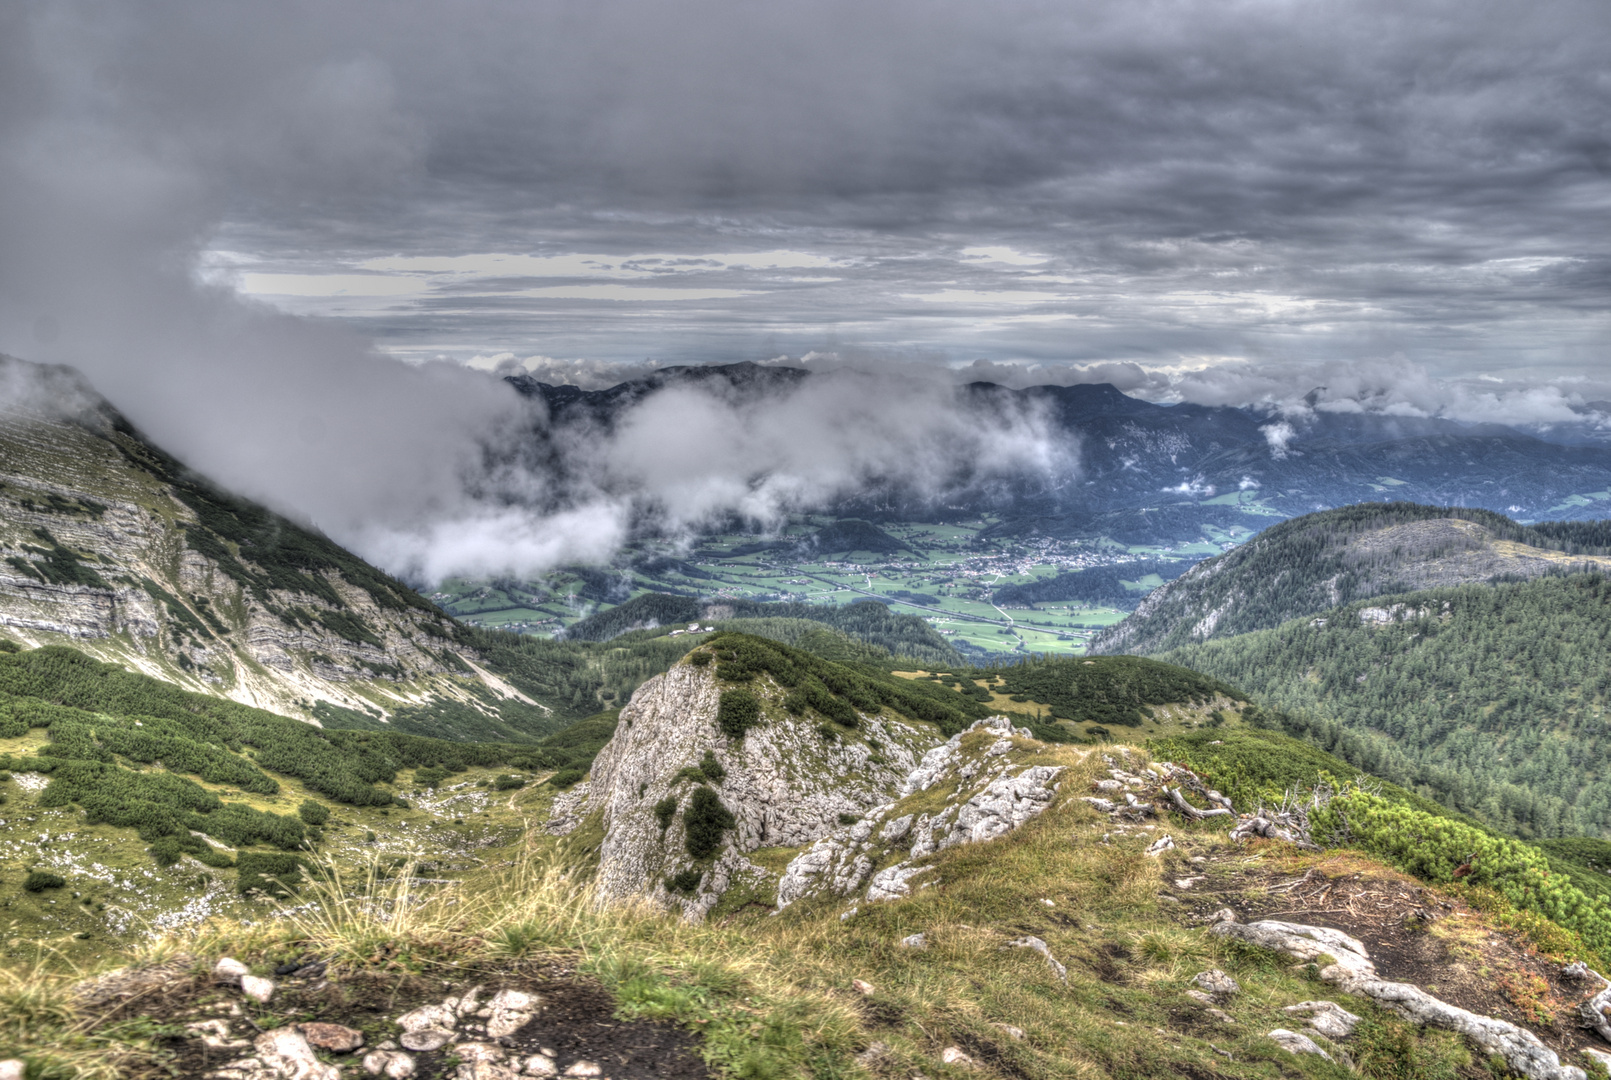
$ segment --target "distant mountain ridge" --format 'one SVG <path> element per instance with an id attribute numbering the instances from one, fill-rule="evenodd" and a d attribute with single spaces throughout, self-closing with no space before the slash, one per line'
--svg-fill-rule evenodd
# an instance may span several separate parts
<path id="1" fill-rule="evenodd" d="M 1146 597 L 1131 616 L 1091 639 L 1090 652 L 1155 654 L 1196 642 L 1272 628 L 1289 620 L 1378 595 L 1428 588 L 1485 582 L 1501 577 L 1531 578 L 1583 568 L 1611 568 L 1606 522 L 1554 523 L 1527 527 L 1491 511 L 1400 503 L 1367 503 L 1304 516 L 1275 525 L 1233 551 L 1204 561 Z"/>
<path id="2" fill-rule="evenodd" d="M 1055 429 L 1078 446 L 1078 474 L 1023 478 L 941 504 L 911 491 L 885 490 L 860 492 L 828 510 L 873 521 L 938 520 L 992 511 L 1002 518 L 990 534 L 1003 537 L 1047 536 L 1072 539 L 1107 536 L 1127 544 L 1193 542 L 1216 530 L 1243 528 L 1257 531 L 1275 519 L 1386 497 L 1428 504 L 1480 507 L 1532 520 L 1578 517 L 1599 502 L 1611 507 L 1611 447 L 1590 413 L 1581 424 L 1517 427 L 1426 418 L 1316 411 L 1299 418 L 1245 407 L 1154 404 L 1126 395 L 1110 384 L 1048 385 L 1015 390 L 986 382 L 958 388 L 959 400 L 1003 398 L 1043 411 Z M 818 376 L 801 369 L 745 364 L 676 367 L 598 391 L 546 384 L 524 374 L 506 380 L 521 394 L 544 401 L 555 423 L 583 420 L 607 429 L 631 407 L 668 386 L 701 387 L 738 402 L 789 389 Z"/>

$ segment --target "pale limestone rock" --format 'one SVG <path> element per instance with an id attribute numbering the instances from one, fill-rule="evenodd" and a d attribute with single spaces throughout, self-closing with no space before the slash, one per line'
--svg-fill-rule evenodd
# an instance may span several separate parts
<path id="1" fill-rule="evenodd" d="M 1285 1007 L 1283 1011 L 1289 1014 L 1309 1017 L 1309 1026 L 1323 1035 L 1334 1040 L 1350 1037 L 1361 1018 L 1332 1001 L 1306 1001 Z"/>
<path id="2" fill-rule="evenodd" d="M 259 1035 L 253 1044 L 258 1060 L 271 1071 L 269 1075 L 286 1080 L 340 1080 L 341 1071 L 338 1067 L 320 1062 L 312 1047 L 301 1033 L 291 1028 L 280 1028 Z"/>
<path id="3" fill-rule="evenodd" d="M 950 1046 L 941 1051 L 941 1060 L 943 1064 L 955 1066 L 961 1068 L 974 1068 L 974 1060 L 957 1046 Z"/>
<path id="4" fill-rule="evenodd" d="M 1282 1049 L 1294 1054 L 1315 1054 L 1329 1061 L 1333 1060 L 1330 1055 L 1311 1039 L 1304 1035 L 1285 1029 L 1278 1028 L 1268 1032 L 1267 1036 L 1277 1043 Z"/>
<path id="5" fill-rule="evenodd" d="M 900 940 L 899 944 L 904 947 L 919 950 L 927 948 L 926 935 L 923 933 L 916 933 Z"/>
<path id="6" fill-rule="evenodd" d="M 587 1060 L 579 1060 L 571 1065 L 564 1071 L 564 1075 L 568 1077 L 584 1078 L 599 1077 L 604 1072 L 598 1063 Z"/>
<path id="7" fill-rule="evenodd" d="M 557 1067 L 551 1055 L 539 1054 L 528 1055 L 524 1064 L 524 1073 L 529 1076 L 538 1077 L 552 1077 L 557 1075 Z"/>
<path id="8" fill-rule="evenodd" d="M 218 960 L 213 969 L 213 977 L 217 982 L 229 985 L 239 985 L 242 978 L 250 974 L 250 969 L 243 963 L 233 958 L 225 957 Z"/>
<path id="9" fill-rule="evenodd" d="M 276 985 L 273 980 L 251 975 L 243 975 L 240 980 L 240 987 L 244 996 L 251 1000 L 264 1004 L 268 1003 L 276 990 Z"/>
<path id="10" fill-rule="evenodd" d="M 868 812 L 888 805 L 892 793 L 917 761 L 911 748 L 930 739 L 923 728 L 889 715 L 864 720 L 864 730 L 882 745 L 877 759 L 861 741 L 824 742 L 811 723 L 777 712 L 739 739 L 729 739 L 714 723 L 723 687 L 711 669 L 683 663 L 641 685 L 623 712 L 615 734 L 595 760 L 585 802 L 563 808 L 566 821 L 602 813 L 605 830 L 597 882 L 601 903 L 647 892 L 691 918 L 702 917 L 735 881 L 767 876 L 743 856 L 761 847 L 809 845 L 841 830 L 836 850 L 817 854 L 820 869 L 844 864 L 837 877 L 858 888 L 873 865 L 854 848 L 868 839 L 876 823 Z M 685 807 L 694 785 L 672 780 L 681 767 L 695 767 L 708 749 L 726 771 L 720 784 L 711 785 L 736 820 L 702 892 L 687 900 L 664 891 L 662 880 L 687 864 L 681 812 L 663 833 L 652 811 L 656 803 L 671 794 Z M 747 688 L 776 697 L 781 691 L 765 682 Z M 858 822 L 847 829 L 838 822 L 839 814 L 854 815 Z"/>
<path id="11" fill-rule="evenodd" d="M 1008 947 L 1029 948 L 1041 954 L 1045 959 L 1056 977 L 1065 982 L 1067 981 L 1067 971 L 1066 966 L 1056 960 L 1045 941 L 1039 937 L 1027 936 L 1008 943 Z"/>
<path id="12" fill-rule="evenodd" d="M 487 1033 L 492 1039 L 511 1035 L 530 1021 L 540 1003 L 538 996 L 512 989 L 502 989 L 488 1003 Z"/>
<path id="13" fill-rule="evenodd" d="M 1228 920 L 1215 923 L 1211 929 L 1218 936 L 1232 938 L 1281 952 L 1301 961 L 1326 962 L 1319 972 L 1320 978 L 1345 992 L 1372 998 L 1391 1011 L 1412 1022 L 1456 1031 L 1473 1041 L 1484 1053 L 1503 1057 L 1511 1071 L 1534 1080 L 1586 1080 L 1584 1070 L 1561 1064 L 1557 1055 L 1532 1032 L 1505 1021 L 1476 1014 L 1448 1004 L 1413 985 L 1380 979 L 1362 942 L 1333 929 L 1267 920 L 1248 924 Z"/>
<path id="14" fill-rule="evenodd" d="M 365 1055 L 362 1062 L 363 1069 L 372 1076 L 384 1076 L 392 1080 L 407 1080 L 415 1075 L 416 1063 L 412 1055 L 397 1050 L 387 1049 L 378 1049 Z"/>
<path id="15" fill-rule="evenodd" d="M 1221 996 L 1234 995 L 1241 990 L 1235 980 L 1219 969 L 1212 969 L 1207 971 L 1200 972 L 1191 979 L 1192 984 L 1212 995 Z"/>
<path id="16" fill-rule="evenodd" d="M 16 1059 L 0 1060 L 0 1080 L 24 1080 L 26 1067 L 23 1061 Z"/>

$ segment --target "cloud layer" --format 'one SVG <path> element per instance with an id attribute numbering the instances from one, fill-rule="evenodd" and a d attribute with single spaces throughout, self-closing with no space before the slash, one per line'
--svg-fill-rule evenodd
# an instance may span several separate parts
<path id="1" fill-rule="evenodd" d="M 162 442 L 231 485 L 311 520 L 398 568 L 533 567 L 605 549 L 652 512 L 676 528 L 732 511 L 763 519 L 878 474 L 930 491 L 968 481 L 955 464 L 996 447 L 971 427 L 1001 434 L 1013 460 L 1044 463 L 1057 453 L 1029 417 L 976 417 L 921 371 L 1010 381 L 1107 381 L 1154 399 L 1261 404 L 1286 415 L 1353 408 L 1485 420 L 1560 423 L 1603 398 L 1611 219 L 1611 9 L 1598 0 L 1367 0 L 890 1 L 532 3 L 479 0 L 449 7 L 410 0 L 222 6 L 193 0 L 41 0 L 0 10 L 0 352 L 77 366 Z M 879 400 L 918 403 L 869 416 L 861 398 L 824 389 L 741 416 L 725 401 L 668 398 L 627 423 L 605 450 L 530 459 L 526 436 L 545 420 L 486 372 L 512 363 L 554 381 L 598 382 L 669 363 L 781 357 L 826 371 L 850 365 L 909 380 Z M 696 431 L 713 453 L 691 453 L 676 431 Z"/>

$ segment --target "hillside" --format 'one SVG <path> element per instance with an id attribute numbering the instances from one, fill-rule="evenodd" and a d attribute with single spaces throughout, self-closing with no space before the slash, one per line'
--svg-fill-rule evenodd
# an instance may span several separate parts
<path id="1" fill-rule="evenodd" d="M 887 605 L 869 599 L 849 604 L 767 603 L 727 598 L 705 600 L 663 593 L 647 593 L 577 621 L 563 635 L 568 641 L 608 641 L 634 630 L 699 623 L 725 625 L 726 620 L 784 620 L 813 622 L 837 630 L 888 654 L 940 665 L 961 665 L 963 657 L 925 621 L 917 616 L 893 613 Z"/>
<path id="2" fill-rule="evenodd" d="M 0 358 L 12 393 L 0 406 L 0 634 L 24 646 L 64 643 L 189 688 L 308 718 L 316 701 L 383 716 L 397 708 L 443 700 L 541 731 L 547 714 L 494 675 L 476 667 L 453 620 L 409 589 L 318 534 L 213 486 L 144 438 L 73 371 Z"/>
<path id="3" fill-rule="evenodd" d="M 1611 586 L 1598 572 L 1396 594 L 1350 604 L 1268 630 L 1186 646 L 1163 655 L 1171 660 L 1237 684 L 1261 702 L 1290 714 L 1286 723 L 1362 767 L 1521 836 L 1611 835 L 1611 741 L 1604 716 L 1611 693 L 1611 652 L 1605 617 Z"/>
<path id="4" fill-rule="evenodd" d="M 0 990 L 0 1054 L 39 1076 L 102 1078 L 167 1075 L 333 1080 L 362 1070 L 440 1080 L 606 1075 L 624 1080 L 860 1076 L 1111 1078 L 1476 1078 L 1500 1075 L 1583 1080 L 1609 1042 L 1576 1020 L 1601 985 L 1569 960 L 1604 970 L 1611 957 L 1611 901 L 1591 897 L 1541 851 L 1467 822 L 1295 740 L 1253 727 L 1174 733 L 1150 745 L 1047 745 L 1005 719 L 968 720 L 974 697 L 908 680 L 904 688 L 760 639 L 721 634 L 636 693 L 585 781 L 558 794 L 549 783 L 507 787 L 484 769 L 414 767 L 407 828 L 432 863 L 303 873 L 277 918 L 224 919 L 176 932 L 128 957 L 129 969 L 84 978 L 119 961 L 113 943 L 68 940 L 88 972 L 24 967 L 35 946 L 14 937 Z M 61 870 L 62 885 L 29 895 L 0 873 L 0 901 L 75 920 L 94 918 L 98 872 L 68 854 L 90 836 L 58 825 L 32 858 Z M 345 837 L 380 811 L 340 805 L 326 835 Z M 186 853 L 163 880 L 205 872 Z M 549 829 L 509 829 L 517 813 Z"/>
<path id="5" fill-rule="evenodd" d="M 1296 518 L 1271 527 L 1233 551 L 1204 561 L 1147 596 L 1128 618 L 1091 639 L 1090 652 L 1155 654 L 1196 642 L 1271 628 L 1291 619 L 1370 597 L 1416 589 L 1489 581 L 1501 577 L 1533 578 L 1583 567 L 1611 567 L 1603 522 L 1558 523 L 1530 528 L 1485 510 L 1431 507 L 1405 503 L 1364 503 Z"/>

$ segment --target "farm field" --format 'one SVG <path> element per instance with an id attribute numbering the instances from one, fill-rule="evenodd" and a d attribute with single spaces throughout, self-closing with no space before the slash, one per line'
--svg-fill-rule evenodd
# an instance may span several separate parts
<path id="1" fill-rule="evenodd" d="M 997 606 L 992 597 L 1003 586 L 1030 584 L 1080 570 L 1115 567 L 1146 561 L 1189 563 L 1231 548 L 1247 535 L 1217 531 L 1190 545 L 1125 546 L 1107 539 L 1071 541 L 1035 537 L 1019 539 L 985 535 L 998 520 L 988 515 L 958 523 L 880 523 L 882 550 L 812 551 L 809 539 L 834 521 L 827 517 L 798 517 L 777 535 L 721 534 L 702 537 L 692 547 L 655 543 L 638 544 L 610 567 L 569 567 L 532 580 L 455 578 L 443 582 L 429 597 L 456 617 L 479 626 L 552 637 L 583 617 L 648 592 L 669 592 L 715 599 L 846 604 L 871 597 L 889 603 L 897 613 L 919 615 L 967 655 L 1000 656 L 1014 654 L 1079 655 L 1092 634 L 1124 618 L 1133 603 L 1043 602 L 1028 606 Z M 1156 572 L 1124 579 L 1125 589 L 1136 600 L 1164 582 Z"/>

